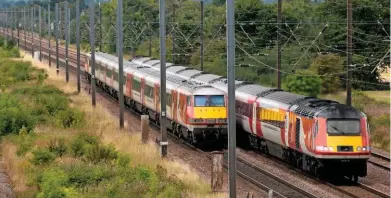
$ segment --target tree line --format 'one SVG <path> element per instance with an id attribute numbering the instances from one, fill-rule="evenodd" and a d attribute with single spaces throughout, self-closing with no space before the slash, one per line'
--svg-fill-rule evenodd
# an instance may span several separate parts
<path id="1" fill-rule="evenodd" d="M 329 0 L 318 2 L 307 0 L 297 0 L 283 1 L 282 12 L 282 23 L 277 26 L 277 7 L 275 3 L 264 3 L 258 0 L 235 0 L 236 64 L 236 74 L 239 79 L 261 84 L 267 86 L 276 86 L 277 42 L 277 34 L 279 29 L 280 39 L 282 47 L 281 68 L 283 87 L 291 91 L 315 95 L 322 93 L 332 93 L 345 88 L 347 64 L 346 57 L 346 37 L 347 33 L 346 16 L 346 2 L 338 0 Z M 367 90 L 387 89 L 389 87 L 379 82 L 379 74 L 385 66 L 389 64 L 386 54 L 389 47 L 389 15 L 388 2 L 384 0 L 354 0 L 353 5 L 353 64 L 350 68 L 352 72 L 352 85 L 354 89 Z M 201 22 L 200 3 L 190 0 L 166 0 L 167 61 L 200 69 Z M 123 0 L 124 53 L 130 57 L 135 55 L 159 58 L 159 2 L 155 0 Z M 226 51 L 225 0 L 215 0 L 205 4 L 204 15 L 204 65 L 204 71 L 226 76 Z M 102 22 L 98 16 L 99 8 L 97 3 L 95 10 L 96 47 L 101 42 L 103 52 L 116 54 L 116 0 L 109 0 L 101 4 Z M 81 18 L 82 45 L 88 49 L 89 37 L 89 12 L 87 2 L 82 0 L 81 5 L 83 12 Z M 71 43 L 75 43 L 75 10 L 73 0 L 70 5 L 71 9 Z M 102 35 L 99 30 L 101 25 Z M 380 68 L 376 69 L 377 64 Z"/>

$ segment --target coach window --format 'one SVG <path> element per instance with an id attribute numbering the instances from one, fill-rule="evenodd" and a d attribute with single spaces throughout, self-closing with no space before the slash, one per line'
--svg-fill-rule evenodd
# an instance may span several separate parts
<path id="1" fill-rule="evenodd" d="M 144 91 L 144 95 L 148 97 L 152 98 L 152 91 L 153 91 L 152 87 L 148 86 L 150 85 L 145 85 Z"/>
<path id="2" fill-rule="evenodd" d="M 111 68 L 108 68 L 106 72 L 106 76 L 109 78 L 113 77 L 112 76 L 112 72 Z"/>
<path id="3" fill-rule="evenodd" d="M 167 93 L 167 100 L 166 103 L 167 101 L 167 106 L 171 107 L 171 94 Z"/>
<path id="4" fill-rule="evenodd" d="M 141 87 L 140 82 L 139 82 L 134 78 L 133 77 L 132 85 L 132 89 L 136 91 L 140 92 Z"/>
<path id="5" fill-rule="evenodd" d="M 118 82 L 118 74 L 115 70 L 113 73 L 114 77 L 113 75 L 114 80 Z"/>
<path id="6" fill-rule="evenodd" d="M 191 106 L 191 97 L 189 96 L 187 96 L 187 106 Z"/>
<path id="7" fill-rule="evenodd" d="M 316 121 L 315 126 L 314 133 L 314 137 L 316 137 L 318 133 L 318 121 Z"/>

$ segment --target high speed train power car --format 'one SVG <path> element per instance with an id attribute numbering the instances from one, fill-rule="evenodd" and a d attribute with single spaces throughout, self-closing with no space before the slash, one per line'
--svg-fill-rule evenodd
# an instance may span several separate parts
<path id="1" fill-rule="evenodd" d="M 236 93 L 235 100 L 237 119 L 237 124 L 246 134 L 249 146 L 287 161 L 295 166 L 319 176 L 329 174 L 336 176 L 347 176 L 355 181 L 367 175 L 367 161 L 370 155 L 370 148 L 369 131 L 366 115 L 352 107 L 333 101 L 320 99 L 291 93 L 278 89 L 265 87 L 241 81 L 236 81 Z M 207 73 L 187 67 L 167 63 L 167 73 L 214 87 L 227 93 L 227 79 L 221 76 Z M 147 66 L 160 71 L 159 60 L 153 60 L 147 57 L 133 58 L 132 62 L 140 66 Z"/>
<path id="2" fill-rule="evenodd" d="M 173 133 L 186 139 L 191 143 L 196 144 L 206 140 L 226 140 L 227 136 L 227 130 L 226 126 L 227 122 L 227 103 L 226 96 L 224 92 L 209 85 L 205 85 L 173 75 L 167 74 L 166 94 L 167 98 L 167 126 Z M 124 61 L 124 100 L 126 105 L 131 108 L 149 116 L 152 121 L 159 123 L 160 107 L 160 72 L 147 66 L 140 66 L 128 61 Z M 105 53 L 97 52 L 95 59 L 95 72 L 96 84 L 113 96 L 118 98 L 118 90 L 119 85 L 118 80 L 118 58 Z M 91 69 L 90 64 L 91 58 L 88 54 L 85 66 L 86 79 L 91 80 Z"/>

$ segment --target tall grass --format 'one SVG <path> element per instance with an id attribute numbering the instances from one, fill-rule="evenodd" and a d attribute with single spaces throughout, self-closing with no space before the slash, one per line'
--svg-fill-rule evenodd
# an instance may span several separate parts
<path id="1" fill-rule="evenodd" d="M 390 103 L 385 101 L 377 100 L 373 98 L 366 95 L 365 93 L 357 91 L 353 93 L 354 98 L 353 102 L 353 106 L 365 113 L 367 115 L 370 129 L 371 144 L 375 147 L 380 148 L 384 150 L 389 151 L 390 145 Z"/>
<path id="2" fill-rule="evenodd" d="M 46 81 L 38 81 L 33 78 L 27 78 L 23 85 L 16 83 L 8 84 L 6 96 L 4 106 L 18 106 L 26 112 L 20 116 L 29 115 L 34 121 L 31 125 L 14 123 L 18 128 L 13 129 L 10 135 L 4 137 L 0 146 L 2 153 L 1 157 L 7 171 L 10 175 L 15 187 L 14 189 L 19 197 L 218 197 L 223 195 L 211 195 L 209 186 L 197 175 L 188 166 L 160 158 L 157 147 L 153 143 L 141 144 L 141 138 L 139 134 L 129 133 L 130 127 L 120 131 L 116 118 L 109 114 L 104 107 L 98 104 L 96 108 L 92 108 L 89 99 L 84 93 L 74 94 L 75 86 L 71 83 L 63 83 L 64 76 L 57 77 L 54 70 L 47 70 L 45 74 Z M 48 67 L 26 57 L 24 59 L 33 62 L 40 69 Z M 33 75 L 35 70 L 30 68 L 26 70 L 29 75 Z M 6 76 L 12 76 L 14 72 L 8 72 Z"/>

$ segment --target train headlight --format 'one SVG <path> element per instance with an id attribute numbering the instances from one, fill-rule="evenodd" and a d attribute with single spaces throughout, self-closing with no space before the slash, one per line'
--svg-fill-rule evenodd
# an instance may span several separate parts
<path id="1" fill-rule="evenodd" d="M 330 150 L 328 151 L 333 151 L 333 147 L 330 146 L 328 149 Z"/>
<path id="2" fill-rule="evenodd" d="M 365 147 L 366 146 L 362 147 L 362 151 L 366 151 L 368 149 Z"/>
<path id="3" fill-rule="evenodd" d="M 328 147 L 326 146 L 324 146 L 323 149 L 323 151 L 328 151 Z"/>
<path id="4" fill-rule="evenodd" d="M 361 147 L 359 145 L 357 148 L 357 151 L 361 151 Z"/>

